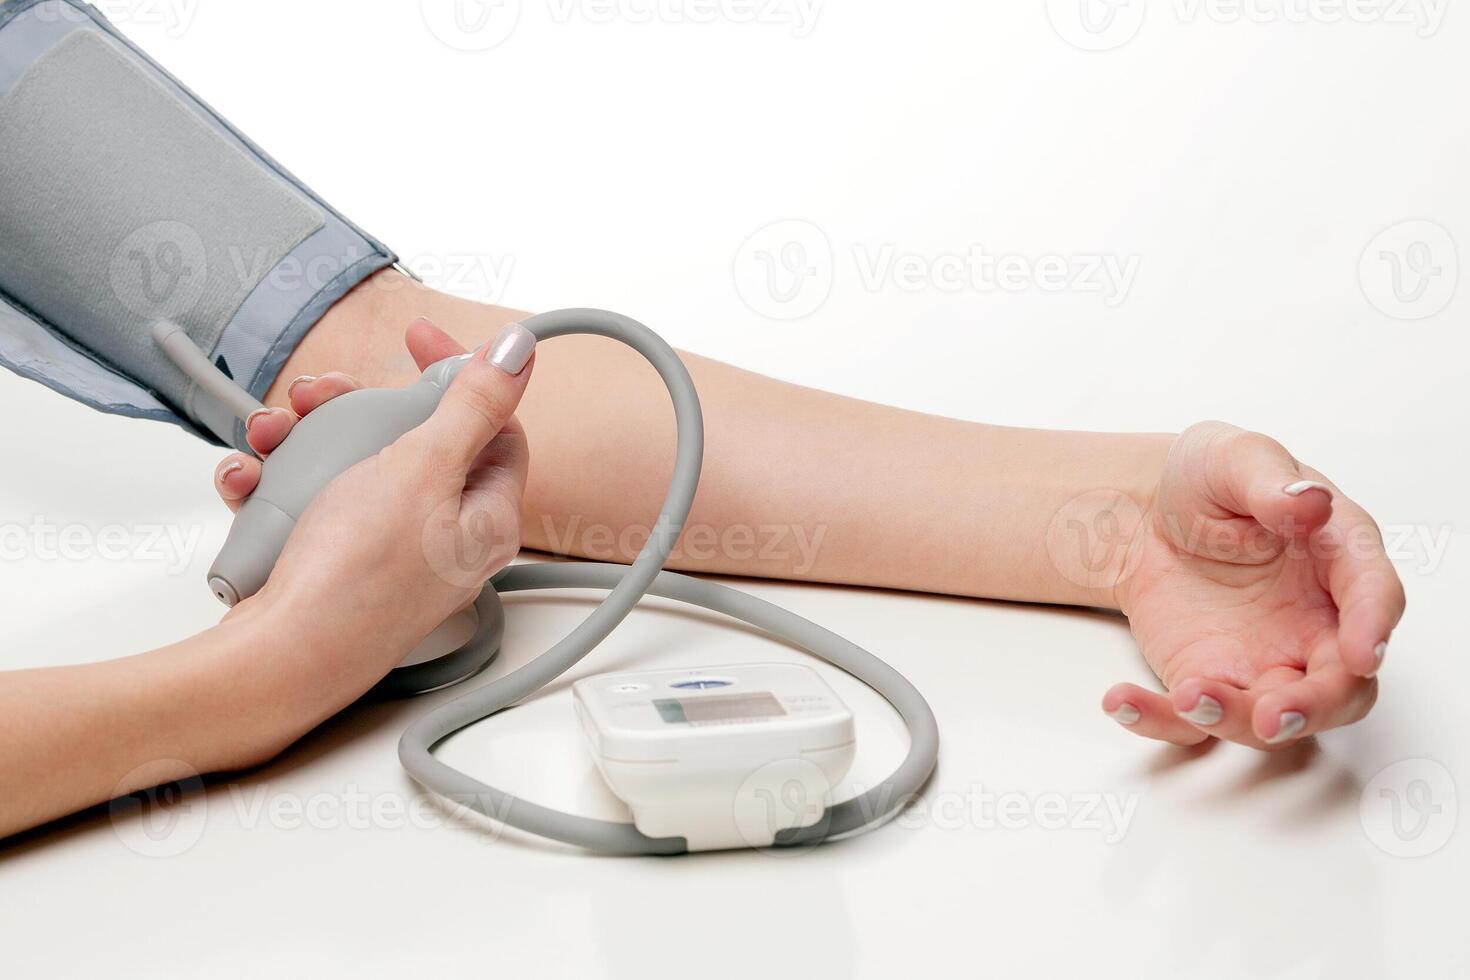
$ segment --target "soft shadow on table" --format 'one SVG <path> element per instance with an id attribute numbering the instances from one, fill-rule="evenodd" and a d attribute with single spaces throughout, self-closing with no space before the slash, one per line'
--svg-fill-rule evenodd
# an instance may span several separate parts
<path id="1" fill-rule="evenodd" d="M 1154 789 L 1165 797 L 1153 819 L 1139 824 L 1111 856 L 1103 887 L 1110 905 L 1153 909 L 1160 918 L 1156 925 L 1184 964 L 1214 963 L 1218 974 L 1267 977 L 1316 975 L 1340 977 L 1381 976 L 1385 956 L 1381 872 L 1357 826 L 1361 783 L 1348 766 L 1310 739 L 1282 751 L 1248 756 L 1249 749 L 1216 742 L 1189 748 L 1159 748 L 1143 768 L 1154 779 L 1187 781 Z M 1187 770 L 1194 765 L 1212 768 L 1197 780 Z"/>
<path id="2" fill-rule="evenodd" d="M 359 702 L 315 728 L 278 757 L 259 767 L 231 772 L 205 774 L 201 779 L 188 779 L 161 789 L 150 790 L 91 807 L 0 841 L 0 864 L 47 847 L 58 847 L 75 838 L 96 832 L 115 820 L 136 820 L 140 806 L 155 810 L 172 806 L 185 806 L 202 794 L 213 804 L 214 796 L 232 786 L 247 786 L 264 783 L 333 753 L 343 746 L 387 726 L 398 724 L 406 726 L 415 709 L 413 702 Z"/>
<path id="3" fill-rule="evenodd" d="M 1234 782 L 1221 786 L 1216 792 L 1199 797 L 1202 803 L 1237 801 L 1252 794 L 1265 791 L 1283 781 L 1295 781 L 1299 792 L 1289 808 L 1278 810 L 1280 825 L 1308 830 L 1315 825 L 1325 825 L 1357 810 L 1364 783 L 1352 769 L 1322 749 L 1316 738 L 1309 738 L 1283 751 L 1261 754 L 1254 767 Z"/>
<path id="4" fill-rule="evenodd" d="M 1146 767 L 1149 774 L 1153 776 L 1161 776 L 1171 771 L 1195 762 L 1209 755 L 1220 743 L 1213 738 L 1192 746 L 1180 746 L 1169 744 L 1162 744 L 1155 755 L 1150 759 Z"/>
<path id="5" fill-rule="evenodd" d="M 1194 797 L 1192 802 L 1206 809 L 1232 804 L 1284 781 L 1312 779 L 1311 792 L 1303 796 L 1301 804 L 1295 811 L 1301 822 L 1324 821 L 1356 807 L 1363 783 L 1350 769 L 1323 752 L 1316 738 L 1308 738 L 1283 750 L 1259 753 L 1253 763 L 1244 773 Z M 1195 746 L 1162 746 L 1145 766 L 1148 776 L 1159 778 L 1199 762 L 1219 751 L 1229 751 L 1230 747 L 1215 738 Z"/>
<path id="6" fill-rule="evenodd" d="M 277 779 L 336 753 L 345 746 L 386 730 L 399 733 L 420 715 L 487 682 L 490 676 L 502 676 L 539 655 L 542 649 L 516 649 L 513 641 L 479 678 L 424 696 L 388 701 L 365 698 L 312 730 L 278 757 L 255 769 L 208 775 L 184 788 L 185 802 L 189 793 L 213 794 L 229 786 L 250 785 Z M 679 628 L 662 629 L 640 641 L 636 649 L 637 662 L 654 661 L 685 648 L 689 623 L 735 631 L 797 650 L 795 645 L 717 613 L 664 600 L 651 600 L 642 607 L 640 615 L 668 621 Z M 1244 777 L 1198 799 L 1204 805 L 1221 804 L 1281 779 L 1301 773 L 1325 760 L 1312 739 L 1285 751 L 1262 754 L 1258 764 Z M 113 819 L 113 804 L 101 804 L 0 842 L 0 862 L 94 831 Z M 1298 811 L 1301 821 L 1316 820 L 1355 799 L 1359 788 L 1352 774 L 1342 771 L 1318 788 Z M 1162 746 L 1147 764 L 1148 775 L 1156 778 L 1211 755 L 1219 743 L 1213 740 L 1194 747 Z M 435 799 L 453 818 L 532 847 L 565 850 L 564 846 L 499 826 Z M 598 596 L 560 593 L 547 595 L 515 594 L 506 598 L 509 607 L 553 606 L 591 609 L 600 600 Z M 1052 615 L 1118 618 L 1109 611 L 1039 606 Z M 620 655 L 599 659 L 597 672 L 629 668 L 629 651 L 624 647 Z M 575 669 L 543 690 L 539 697 L 563 691 L 584 671 Z M 416 792 L 416 785 L 403 773 L 405 791 Z M 956 603 L 984 601 L 953 598 Z M 813 589 L 837 587 L 810 585 Z"/>
<path id="7" fill-rule="evenodd" d="M 169 795 L 171 805 L 185 805 L 201 792 L 210 800 L 228 787 L 265 784 L 332 755 L 348 745 L 386 730 L 399 733 L 420 715 L 487 682 L 493 676 L 501 676 L 540 655 L 542 649 L 516 650 L 513 646 L 500 654 L 477 678 L 431 694 L 388 701 L 364 698 L 310 731 L 275 759 L 253 769 L 212 774 L 170 788 L 167 794 L 144 792 L 141 805 L 156 806 L 161 795 Z M 115 811 L 134 820 L 139 802 L 109 801 L 0 841 L 0 863 L 98 831 L 113 820 Z M 795 649 L 800 649 L 756 628 L 709 611 L 653 599 L 641 609 L 641 614 L 682 624 L 679 629 L 666 629 L 638 644 L 637 660 L 656 659 L 679 650 L 688 642 L 685 630 L 690 623 L 737 631 Z M 455 820 L 532 848 L 566 851 L 566 846 L 507 828 L 434 798 L 437 804 Z M 601 597 L 586 595 L 515 595 L 507 597 L 508 607 L 545 606 L 571 607 L 590 611 Z M 582 672 L 575 669 L 543 690 L 538 697 L 565 690 Z M 626 657 L 599 660 L 597 672 L 626 668 Z M 417 785 L 403 773 L 405 791 L 417 792 Z"/>
<path id="8" fill-rule="evenodd" d="M 1298 815 L 1302 822 L 1322 821 L 1356 806 L 1363 784 L 1353 772 L 1322 751 L 1317 739 L 1312 736 L 1281 750 L 1257 752 L 1254 762 L 1246 772 L 1194 798 L 1194 802 L 1206 808 L 1216 808 L 1267 789 L 1283 781 L 1305 776 L 1318 777 L 1310 793 L 1304 796 Z M 1223 751 L 1240 751 L 1237 746 L 1212 738 L 1193 746 L 1180 746 L 1159 742 L 1143 765 L 1143 774 L 1152 781 L 1206 762 Z M 1075 607 L 1038 607 L 1052 614 L 1116 622 L 1121 630 L 1128 630 L 1126 619 L 1113 611 Z"/>

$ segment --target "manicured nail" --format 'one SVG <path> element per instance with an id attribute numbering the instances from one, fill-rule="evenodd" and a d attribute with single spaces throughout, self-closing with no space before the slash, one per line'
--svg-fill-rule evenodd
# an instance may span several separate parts
<path id="1" fill-rule="evenodd" d="M 1219 723 L 1223 716 L 1223 709 L 1221 704 L 1211 696 L 1201 695 L 1193 708 L 1187 711 L 1179 712 L 1180 716 L 1194 724 L 1202 726 L 1211 726 Z"/>
<path id="2" fill-rule="evenodd" d="M 245 427 L 248 433 L 258 419 L 276 410 L 272 408 L 263 408 L 250 413 L 245 420 Z"/>
<path id="3" fill-rule="evenodd" d="M 237 459 L 221 467 L 217 473 L 216 479 L 219 484 L 223 486 L 228 476 L 243 469 L 243 463 Z"/>
<path id="4" fill-rule="evenodd" d="M 1375 662 L 1368 676 L 1374 676 L 1381 667 L 1387 651 L 1387 640 L 1379 642 L 1374 648 L 1372 652 Z"/>
<path id="5" fill-rule="evenodd" d="M 1296 497 L 1309 490 L 1319 490 L 1331 497 L 1333 492 L 1330 487 L 1318 481 L 1303 480 L 1287 485 L 1283 491 L 1290 496 Z"/>
<path id="6" fill-rule="evenodd" d="M 314 382 L 318 380 L 318 376 L 308 375 L 302 375 L 292 380 L 288 386 L 288 399 L 290 398 L 296 386 L 302 383 Z"/>
<path id="7" fill-rule="evenodd" d="M 486 346 L 486 357 L 489 362 L 509 375 L 517 375 L 525 366 L 533 353 L 536 342 L 535 336 L 517 321 L 504 326 L 491 344 Z"/>
<path id="8" fill-rule="evenodd" d="M 1278 732 L 1266 741 L 1270 744 L 1278 744 L 1296 736 L 1305 726 L 1306 719 L 1302 713 L 1295 711 L 1286 711 L 1280 715 Z"/>
<path id="9" fill-rule="evenodd" d="M 1139 710 L 1134 705 L 1124 702 L 1112 711 L 1107 713 L 1116 721 L 1125 726 L 1130 726 L 1137 723 L 1141 717 Z"/>

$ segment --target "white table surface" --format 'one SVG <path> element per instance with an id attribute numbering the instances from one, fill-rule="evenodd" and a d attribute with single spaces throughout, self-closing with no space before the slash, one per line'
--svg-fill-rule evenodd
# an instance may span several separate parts
<path id="1" fill-rule="evenodd" d="M 1149 681 L 1122 620 L 1104 614 L 824 587 L 744 583 L 889 658 L 928 695 L 941 723 L 942 762 L 920 805 L 879 833 L 796 855 L 725 853 L 658 861 L 599 858 L 444 815 L 398 769 L 395 739 L 437 697 L 350 711 L 265 768 L 185 800 L 170 834 L 147 836 L 134 816 L 92 812 L 0 847 L 0 973 L 217 976 L 416 975 L 463 966 L 512 977 L 856 976 L 1465 976 L 1470 843 L 1458 808 L 1470 791 L 1470 668 L 1464 655 L 1470 575 L 1466 291 L 1447 288 L 1465 260 L 1445 245 L 1470 234 L 1462 95 L 1470 78 L 1470 22 L 1450 14 L 1437 31 L 1391 22 L 1223 22 L 1186 4 L 1151 4 L 1137 34 L 1110 51 L 1080 52 L 1051 27 L 1042 4 L 831 3 L 805 32 L 778 18 L 743 24 L 622 4 L 605 24 L 585 5 L 519 3 L 516 28 L 489 52 L 453 51 L 427 30 L 418 4 L 137 3 L 107 5 L 130 34 L 342 209 L 396 247 L 440 284 L 529 309 L 592 303 L 637 313 L 681 346 L 805 384 L 967 419 L 1054 427 L 1169 430 L 1215 416 L 1272 433 L 1362 501 L 1386 528 L 1410 597 L 1371 717 L 1270 757 L 1229 745 L 1184 752 L 1128 736 L 1097 708 L 1115 680 Z M 102 417 L 11 377 L 0 377 L 3 668 L 74 662 L 149 649 L 203 627 L 219 615 L 202 575 L 228 524 L 208 484 L 215 451 L 166 427 Z M 561 688 L 454 739 L 442 750 L 465 768 L 547 803 L 612 815 Z M 914 255 L 927 270 L 978 244 L 994 255 L 1138 261 L 1120 301 L 1070 288 L 945 289 L 864 278 L 881 255 Z M 781 644 L 651 601 L 579 671 L 798 657 Z M 816 226 L 817 275 L 784 307 L 751 283 L 752 251 Z M 550 645 L 588 606 L 577 597 L 513 597 L 502 671 Z M 873 695 L 833 678 L 860 716 L 856 783 L 877 776 L 903 752 L 902 729 Z M 1425 295 L 1396 307 L 1377 253 L 1432 238 L 1435 277 Z M 1409 239 L 1377 237 L 1411 220 Z"/>

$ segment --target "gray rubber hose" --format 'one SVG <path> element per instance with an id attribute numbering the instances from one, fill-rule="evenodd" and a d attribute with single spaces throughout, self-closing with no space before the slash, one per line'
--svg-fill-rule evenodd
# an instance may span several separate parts
<path id="1" fill-rule="evenodd" d="M 428 789 L 501 822 L 538 835 L 589 848 L 624 854 L 678 854 L 687 850 L 684 838 L 650 838 L 631 824 L 580 817 L 531 803 L 481 782 L 441 762 L 432 753 L 433 746 L 452 733 L 518 703 L 546 686 L 582 659 L 620 623 L 646 593 L 681 600 L 730 615 L 790 641 L 868 683 L 898 710 L 911 731 L 908 756 L 890 777 L 867 793 L 831 807 L 815 825 L 778 834 L 777 845 L 807 844 L 873 827 L 898 811 L 922 788 L 937 761 L 938 731 L 932 711 L 917 690 L 894 669 L 852 643 L 792 613 L 739 591 L 662 570 L 687 518 L 700 473 L 703 448 L 702 415 L 693 383 L 678 356 L 661 338 L 634 320 L 606 311 L 583 309 L 540 314 L 522 322 L 541 341 L 569 334 L 593 334 L 621 341 L 641 353 L 656 369 L 671 394 L 676 418 L 677 444 L 673 475 L 663 506 L 648 541 L 631 566 L 575 563 L 518 565 L 504 570 L 488 584 L 498 593 L 541 588 L 604 588 L 612 590 L 587 618 L 550 650 L 508 675 L 442 705 L 415 722 L 399 741 L 399 758 L 410 775 Z M 489 659 L 481 645 L 492 641 L 484 629 L 465 649 L 467 657 Z"/>

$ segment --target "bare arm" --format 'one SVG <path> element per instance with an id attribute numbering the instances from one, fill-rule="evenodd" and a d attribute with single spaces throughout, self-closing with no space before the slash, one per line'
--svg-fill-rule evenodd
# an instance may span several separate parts
<path id="1" fill-rule="evenodd" d="M 707 438 L 705 475 L 674 568 L 878 586 L 1005 599 L 1120 609 L 1167 693 L 1130 684 L 1117 684 L 1102 698 L 1104 711 L 1139 735 L 1185 745 L 1217 737 L 1270 748 L 1362 717 L 1376 699 L 1378 669 L 1404 605 L 1403 592 L 1372 519 L 1327 479 L 1268 437 L 1219 422 L 1199 423 L 1180 435 L 1116 434 L 1014 429 L 926 416 L 786 384 L 692 355 L 683 356 L 702 394 Z M 653 373 L 611 342 L 569 337 L 545 346 L 538 375 L 519 411 L 535 460 L 521 514 L 526 545 L 598 559 L 631 560 L 662 495 L 673 452 L 672 416 Z M 369 280 L 333 308 L 296 351 L 268 400 L 283 405 L 293 376 L 341 369 L 369 385 L 405 383 L 414 375 L 412 363 L 391 356 L 406 322 L 426 316 L 468 346 L 479 345 L 516 312 L 443 296 L 389 271 Z"/>
<path id="2" fill-rule="evenodd" d="M 923 415 L 784 383 L 702 357 L 685 354 L 706 414 L 705 472 L 690 522 L 671 566 L 688 570 L 875 586 L 1035 602 L 1119 606 L 1105 572 L 1093 581 L 1058 567 L 1047 541 L 1090 513 L 1060 513 L 1081 494 L 1111 487 L 1143 505 L 1157 482 L 1173 436 L 1089 433 L 1006 428 Z M 540 352 L 538 377 L 519 409 L 534 458 L 523 514 L 524 542 L 540 550 L 603 560 L 631 561 L 661 500 L 673 456 L 672 414 L 657 376 L 637 356 L 611 341 L 573 336 L 547 344 Z M 343 370 L 367 385 L 407 383 L 417 371 L 401 351 L 403 325 L 423 315 L 470 348 L 482 343 L 518 312 L 438 294 L 392 271 L 379 274 L 333 308 L 295 352 L 266 401 L 284 406 L 287 386 L 294 377 Z"/>
<path id="3" fill-rule="evenodd" d="M 0 838 L 84 807 L 165 782 L 247 765 L 274 752 L 305 730 L 294 716 L 298 706 L 277 689 L 282 674 L 260 670 L 261 652 L 274 646 L 258 618 L 238 617 L 183 642 L 148 653 L 108 662 L 0 673 Z"/>
<path id="4" fill-rule="evenodd" d="M 676 567 L 1121 609 L 1167 693 L 1121 683 L 1105 694 L 1103 710 L 1140 735 L 1186 745 L 1215 737 L 1271 748 L 1360 718 L 1372 706 L 1388 637 L 1403 610 L 1403 593 L 1369 515 L 1270 438 L 1219 423 L 1203 423 L 1176 437 L 1010 429 L 919 415 L 785 384 L 685 354 L 704 401 L 707 429 L 706 471 Z M 178 645 L 111 663 L 0 675 L 0 836 L 159 781 L 262 761 L 356 697 L 467 597 L 426 571 L 417 549 L 373 549 L 376 542 L 416 539 L 435 496 L 468 490 L 465 474 L 447 474 L 435 450 L 353 469 L 312 505 L 267 586 L 218 627 Z M 521 540 L 537 548 L 596 558 L 630 559 L 662 495 L 673 452 L 671 415 L 653 372 L 611 342 L 568 338 L 547 346 L 518 413 L 527 436 L 509 424 L 519 462 L 505 492 L 519 495 L 528 441 L 535 460 L 521 508 Z M 267 401 L 303 411 L 351 385 L 341 378 L 288 391 L 295 377 L 345 370 L 369 385 L 406 383 L 419 369 L 399 345 L 406 323 L 426 315 L 467 347 L 478 347 L 518 314 L 445 296 L 385 272 L 339 302 L 296 350 Z M 237 455 L 216 472 L 221 493 L 238 504 L 260 475 L 257 461 Z M 435 429 L 440 440 L 485 443 L 495 434 L 474 431 L 485 413 L 467 412 Z M 257 447 L 278 444 L 294 414 L 259 415 L 250 436 Z M 361 535 L 364 512 L 380 534 Z M 487 367 L 486 383 L 511 384 Z"/>

